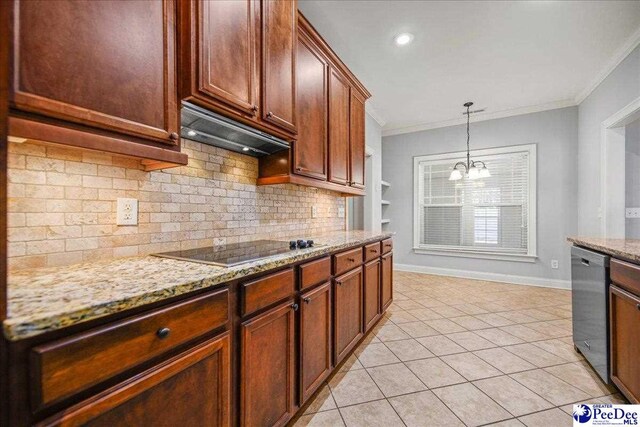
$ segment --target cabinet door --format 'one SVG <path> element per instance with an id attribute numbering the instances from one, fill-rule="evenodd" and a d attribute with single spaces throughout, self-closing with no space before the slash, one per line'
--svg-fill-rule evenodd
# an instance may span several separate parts
<path id="1" fill-rule="evenodd" d="M 327 283 L 302 295 L 300 307 L 300 393 L 301 405 L 312 395 L 328 376 L 331 371 L 331 327 L 332 323 L 331 284 Z"/>
<path id="2" fill-rule="evenodd" d="M 335 279 L 334 298 L 335 315 L 334 332 L 334 365 L 339 364 L 349 352 L 358 342 L 363 335 L 363 317 L 362 313 L 363 293 L 363 267 L 359 267 Z"/>
<path id="3" fill-rule="evenodd" d="M 257 43 L 257 32 L 259 20 L 259 0 L 221 0 L 215 1 L 199 0 L 181 3 L 182 11 L 181 27 L 184 50 L 182 57 L 183 72 L 187 77 L 183 82 L 190 82 L 189 87 L 183 88 L 183 96 L 188 97 L 195 89 L 201 99 L 222 105 L 254 117 L 258 111 L 257 98 L 258 94 Z"/>
<path id="4" fill-rule="evenodd" d="M 364 305 L 363 303 L 365 332 L 371 328 L 379 318 L 381 311 L 381 303 L 380 294 L 381 290 L 380 281 L 381 260 L 378 258 L 373 261 L 365 265 L 364 290 Z"/>
<path id="5" fill-rule="evenodd" d="M 298 37 L 297 68 L 297 108 L 299 115 L 303 118 L 298 127 L 298 138 L 293 147 L 294 173 L 324 180 L 327 176 L 326 170 L 327 158 L 327 73 L 328 67 L 326 62 L 319 52 L 318 48 L 301 32 Z"/>
<path id="6" fill-rule="evenodd" d="M 640 297 L 614 286 L 610 285 L 610 328 L 611 350 L 611 377 L 613 381 L 628 399 L 632 403 L 640 403 L 640 366 L 637 362 L 640 358 L 640 330 L 638 326 L 640 322 Z"/>
<path id="7" fill-rule="evenodd" d="M 297 39 L 296 25 L 297 21 L 297 2 L 293 0 L 262 0 L 262 55 L 263 61 L 262 78 L 262 90 L 263 98 L 262 119 L 291 132 L 296 132 L 295 77 L 295 58 Z"/>
<path id="8" fill-rule="evenodd" d="M 294 317 L 294 305 L 290 302 L 279 306 L 242 324 L 241 329 L 241 426 L 266 426 L 283 425 L 293 416 L 294 406 Z"/>
<path id="9" fill-rule="evenodd" d="M 361 188 L 365 188 L 365 101 L 355 90 L 351 90 L 350 117 L 350 154 L 349 158 L 350 164 L 350 185 L 354 187 Z"/>
<path id="10" fill-rule="evenodd" d="M 381 258 L 382 262 L 381 287 L 381 293 L 382 313 L 386 310 L 391 303 L 393 299 L 393 253 L 388 253 Z"/>
<path id="11" fill-rule="evenodd" d="M 124 384 L 107 393 L 44 421 L 45 425 L 86 426 L 175 426 L 179 425 L 208 426 L 230 426 L 230 335 L 226 333 L 221 337 L 211 340 L 176 357 L 147 374 Z"/>
<path id="12" fill-rule="evenodd" d="M 64 121 L 177 146 L 179 125 L 175 65 L 175 2 L 171 0 L 149 2 L 141 0 L 123 2 L 119 1 L 30 0 L 15 3 L 15 38 L 11 100 L 12 106 L 16 109 Z"/>
<path id="13" fill-rule="evenodd" d="M 332 68 L 329 75 L 329 160 L 328 158 L 329 181 L 340 184 L 348 185 L 349 181 L 349 145 L 350 134 L 349 127 L 350 105 L 350 88 L 346 79 Z"/>

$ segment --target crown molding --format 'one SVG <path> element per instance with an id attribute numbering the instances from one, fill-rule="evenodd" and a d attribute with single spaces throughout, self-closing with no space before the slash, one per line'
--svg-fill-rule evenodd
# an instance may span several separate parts
<path id="1" fill-rule="evenodd" d="M 627 40 L 624 44 L 617 49 L 594 80 L 577 95 L 575 99 L 575 104 L 577 105 L 583 102 L 615 69 L 640 43 L 640 28 L 638 28 Z"/>
<path id="2" fill-rule="evenodd" d="M 568 100 L 562 100 L 549 103 L 503 110 L 495 112 L 485 112 L 473 114 L 470 121 L 477 122 L 540 112 L 550 110 L 569 107 L 577 105 L 573 99 Z M 382 135 L 383 137 L 416 132 L 446 127 L 458 125 L 466 123 L 466 116 L 461 118 L 415 125 L 406 127 L 391 129 L 383 129 Z"/>
<path id="3" fill-rule="evenodd" d="M 383 128 L 386 123 L 386 122 L 378 112 L 374 108 L 370 100 L 365 104 L 365 112 L 371 117 Z"/>

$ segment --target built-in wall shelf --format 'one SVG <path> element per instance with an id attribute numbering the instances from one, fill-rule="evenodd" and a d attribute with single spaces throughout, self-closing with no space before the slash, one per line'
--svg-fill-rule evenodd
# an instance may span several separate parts
<path id="1" fill-rule="evenodd" d="M 390 187 L 391 184 L 389 182 L 382 180 L 381 179 L 380 183 L 382 187 Z"/>
<path id="2" fill-rule="evenodd" d="M 386 200 L 381 200 L 381 204 L 384 205 L 390 205 L 390 201 Z"/>
<path id="3" fill-rule="evenodd" d="M 381 222 L 381 224 L 388 224 L 390 223 L 390 219 L 382 219 Z"/>

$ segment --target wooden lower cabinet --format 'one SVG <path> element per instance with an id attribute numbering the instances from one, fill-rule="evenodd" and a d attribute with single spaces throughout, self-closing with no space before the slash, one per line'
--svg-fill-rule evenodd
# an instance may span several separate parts
<path id="1" fill-rule="evenodd" d="M 86 426 L 172 426 L 183 425 L 187 419 L 190 426 L 230 426 L 230 343 L 229 332 L 193 348 L 150 371 L 94 398 L 87 402 L 44 421 L 41 425 Z"/>
<path id="2" fill-rule="evenodd" d="M 382 264 L 381 273 L 381 295 L 382 313 L 386 310 L 391 303 L 393 299 L 393 253 L 388 253 L 381 257 Z"/>
<path id="3" fill-rule="evenodd" d="M 331 283 L 327 282 L 301 296 L 300 311 L 300 370 L 299 374 L 300 386 L 300 399 L 302 404 L 311 396 L 330 374 L 332 369 L 331 358 L 332 299 L 331 288 Z"/>
<path id="4" fill-rule="evenodd" d="M 640 319 L 640 297 L 611 284 L 610 289 L 610 328 L 611 350 L 611 379 L 631 403 L 640 403 L 640 365 L 638 361 L 640 357 Z"/>
<path id="5" fill-rule="evenodd" d="M 369 331 L 377 321 L 379 319 L 381 312 L 381 301 L 380 297 L 381 291 L 380 281 L 381 275 L 381 262 L 379 258 L 366 264 L 364 268 L 364 301 L 363 305 L 364 317 L 364 326 L 365 332 Z"/>
<path id="6" fill-rule="evenodd" d="M 255 427 L 284 425 L 294 414 L 295 369 L 294 350 L 294 334 L 295 310 L 299 307 L 291 301 L 272 309 L 246 322 L 241 325 L 241 359 L 240 374 L 241 382 L 240 389 L 241 395 L 240 410 L 241 425 Z"/>
<path id="7" fill-rule="evenodd" d="M 363 268 L 359 267 L 334 279 L 334 364 L 337 365 L 344 359 L 358 342 L 363 335 L 363 316 L 362 312 L 363 294 Z"/>

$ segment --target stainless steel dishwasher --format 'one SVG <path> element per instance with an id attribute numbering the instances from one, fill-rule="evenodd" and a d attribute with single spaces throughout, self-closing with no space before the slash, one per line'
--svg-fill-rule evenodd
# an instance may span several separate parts
<path id="1" fill-rule="evenodd" d="M 571 250 L 573 337 L 574 345 L 584 356 L 605 383 L 609 384 L 609 333 L 608 329 L 609 295 L 609 256 L 574 246 Z"/>

